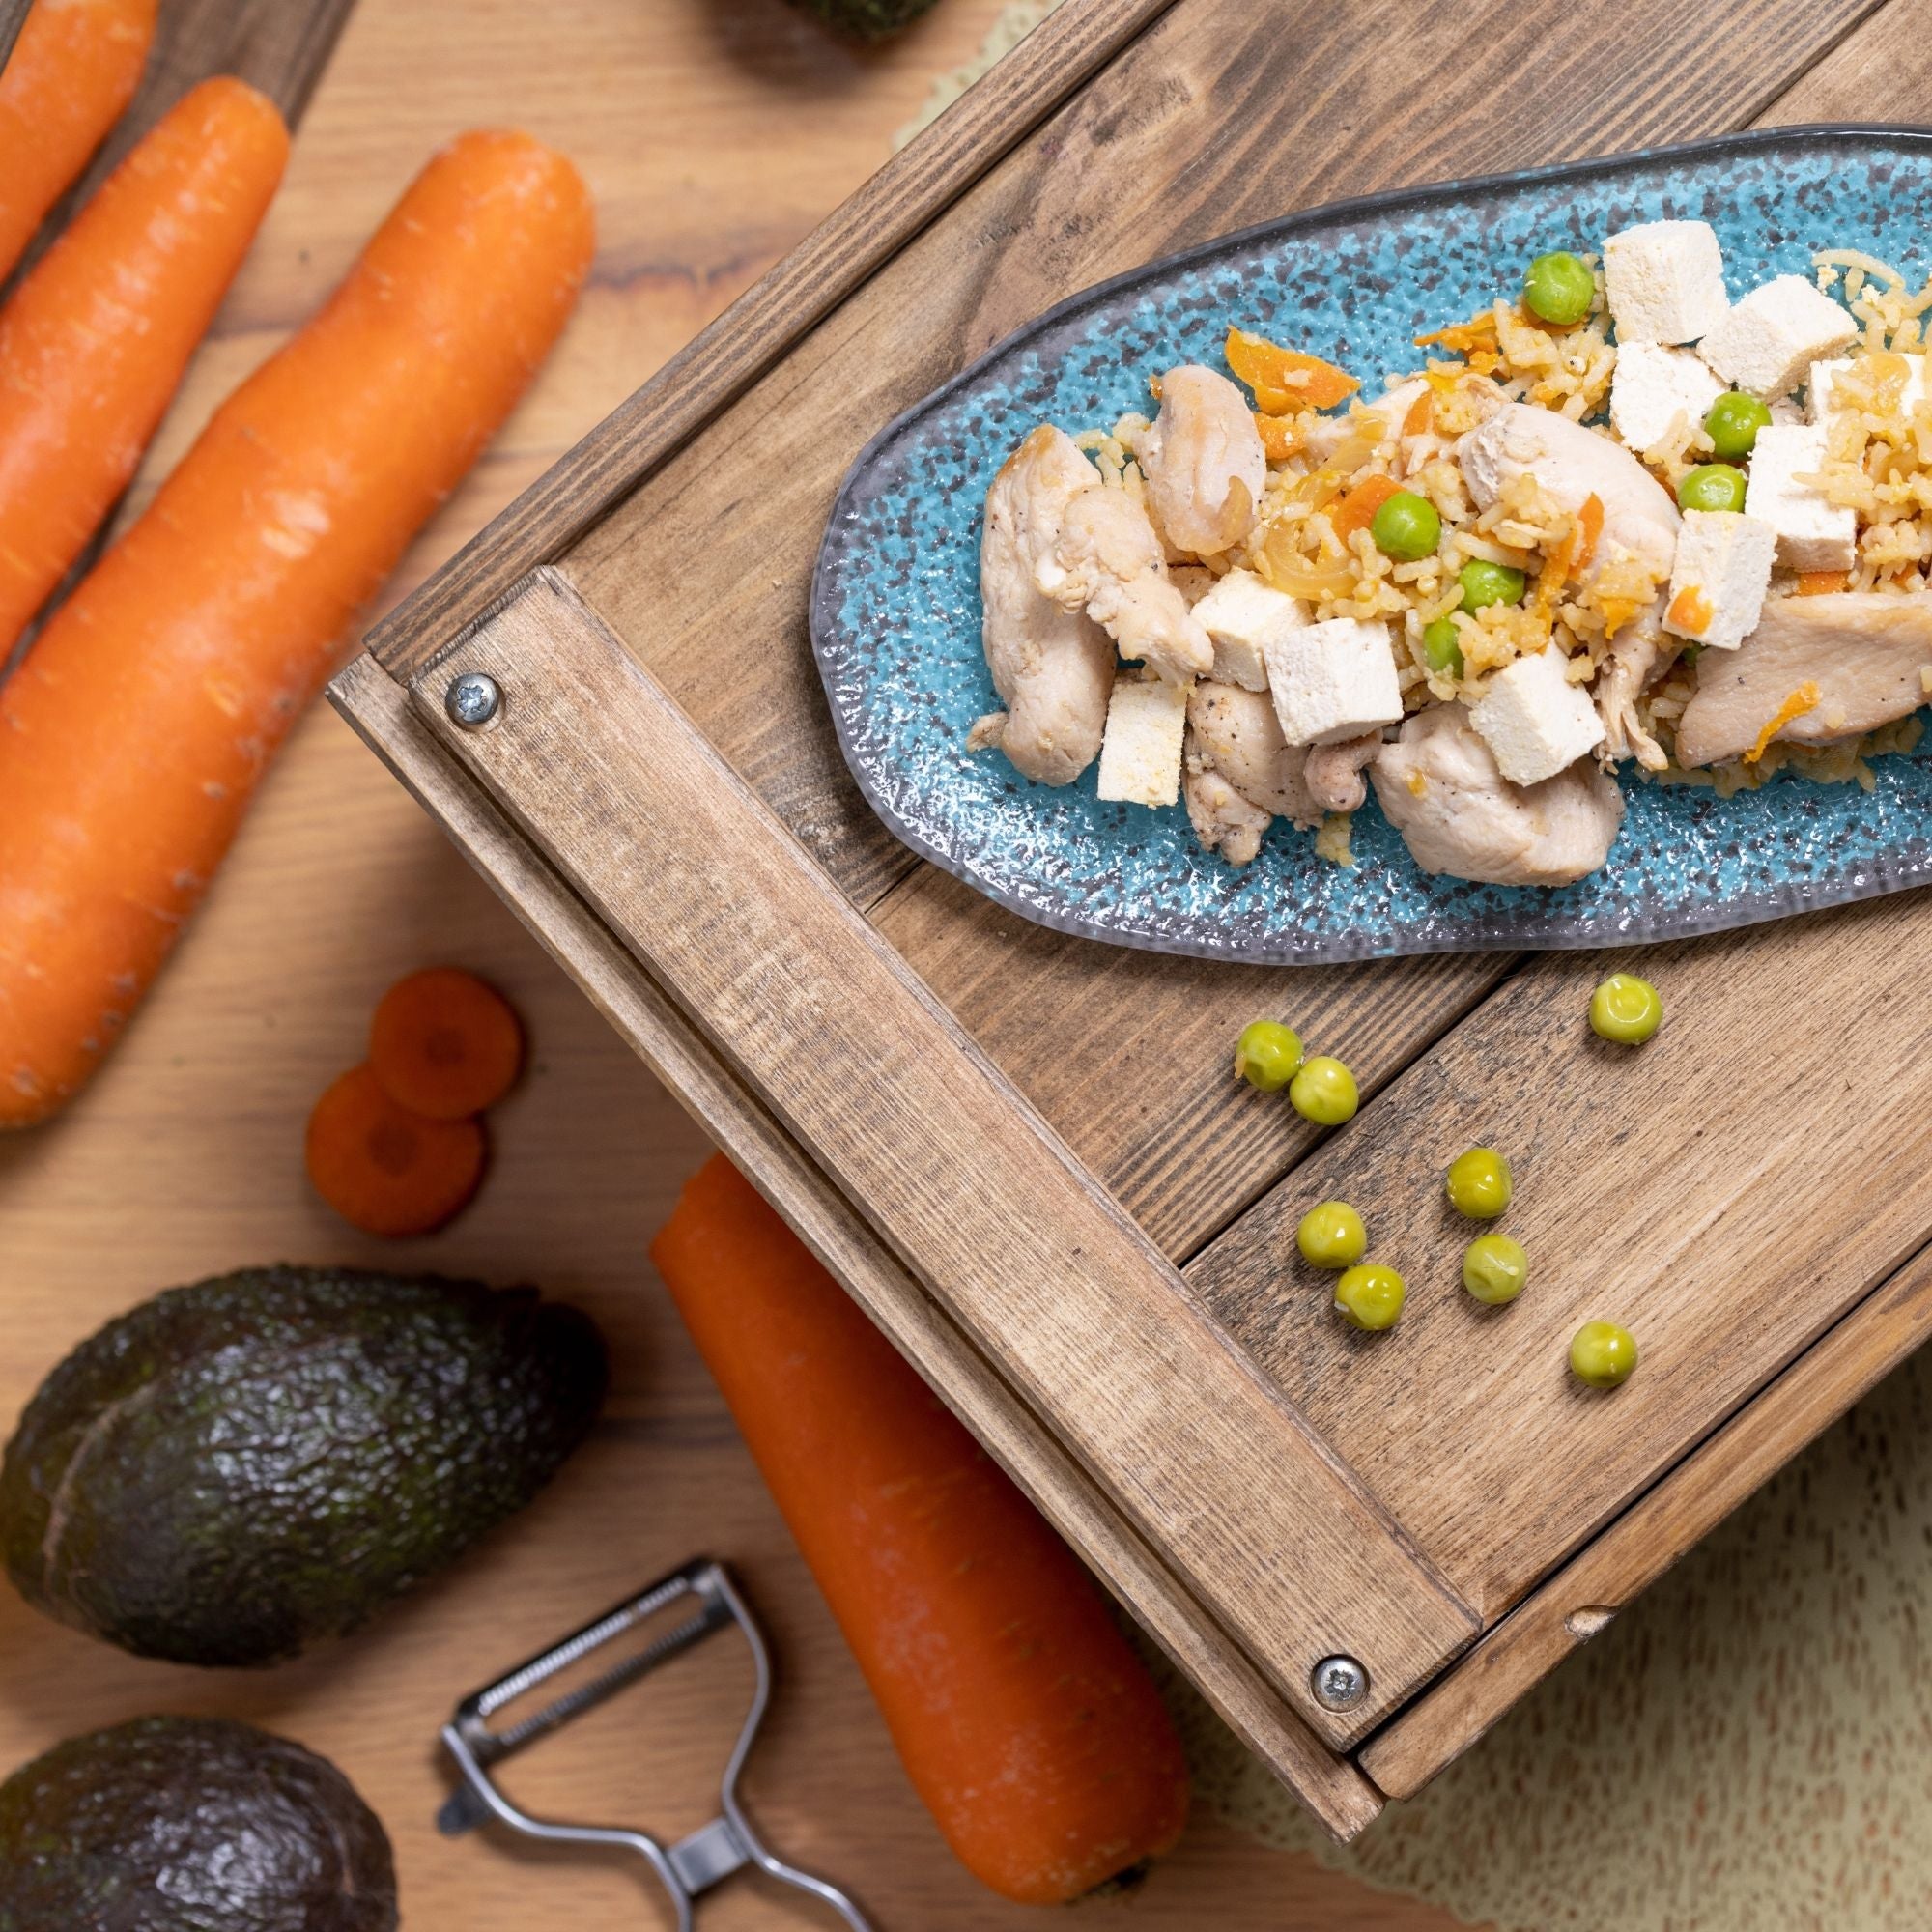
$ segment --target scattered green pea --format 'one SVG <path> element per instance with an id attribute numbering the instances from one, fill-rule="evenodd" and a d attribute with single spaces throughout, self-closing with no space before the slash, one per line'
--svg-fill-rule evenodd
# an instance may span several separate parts
<path id="1" fill-rule="evenodd" d="M 1579 323 L 1589 315 L 1595 293 L 1595 276 L 1588 265 L 1573 253 L 1554 250 L 1535 257 L 1525 270 L 1523 281 L 1523 306 L 1542 320 L 1564 327 Z"/>
<path id="2" fill-rule="evenodd" d="M 1639 1045 L 1651 1038 L 1662 1022 L 1662 1003 L 1655 986 L 1638 976 L 1620 972 L 1603 980 L 1593 992 L 1589 1010 L 1591 1029 L 1605 1039 L 1629 1045 Z"/>
<path id="3" fill-rule="evenodd" d="M 1274 1092 L 1288 1085 L 1303 1063 L 1303 1049 L 1299 1037 L 1292 1029 L 1276 1021 L 1259 1020 L 1248 1024 L 1239 1036 L 1234 1060 L 1235 1073 L 1260 1091 Z"/>
<path id="4" fill-rule="evenodd" d="M 1462 610 L 1473 613 L 1492 604 L 1514 604 L 1521 602 L 1527 581 L 1523 571 L 1473 557 L 1464 562 L 1458 575 L 1462 589 Z"/>
<path id="5" fill-rule="evenodd" d="M 1638 1351 L 1634 1338 L 1621 1326 L 1601 1320 L 1585 1322 L 1574 1335 L 1570 1348 L 1570 1367 L 1577 1378 L 1592 1388 L 1612 1389 L 1626 1380 L 1637 1365 Z"/>
<path id="6" fill-rule="evenodd" d="M 1488 1220 L 1499 1216 L 1508 1207 L 1513 1191 L 1513 1179 L 1507 1160 L 1493 1149 L 1479 1147 L 1467 1150 L 1452 1162 L 1446 1174 L 1446 1195 L 1457 1211 L 1469 1218 Z"/>
<path id="7" fill-rule="evenodd" d="M 1747 481 L 1741 470 L 1727 463 L 1710 463 L 1698 466 L 1688 471 L 1678 485 L 1677 497 L 1681 508 L 1691 511 L 1714 512 L 1742 512 L 1745 506 Z"/>
<path id="8" fill-rule="evenodd" d="M 1521 1245 L 1506 1235 L 1491 1234 L 1476 1237 L 1466 1247 L 1463 1264 L 1463 1279 L 1466 1290 L 1475 1299 L 1487 1305 L 1502 1305 L 1514 1300 L 1526 1283 L 1527 1258 Z"/>
<path id="9" fill-rule="evenodd" d="M 1363 1330 L 1379 1331 L 1392 1327 L 1401 1317 L 1406 1297 L 1404 1278 L 1394 1269 L 1381 1264 L 1361 1264 L 1349 1267 L 1337 1280 L 1334 1298 L 1335 1309 L 1349 1324 Z"/>
<path id="10" fill-rule="evenodd" d="M 1335 1127 L 1350 1121 L 1357 1111 L 1359 1098 L 1355 1081 L 1344 1064 L 1330 1057 L 1319 1056 L 1304 1062 L 1290 1083 L 1290 1100 L 1297 1112 L 1317 1124 Z"/>
<path id="11" fill-rule="evenodd" d="M 1433 621 L 1424 628 L 1421 639 L 1425 661 L 1432 670 L 1462 677 L 1465 668 L 1458 629 L 1452 618 L 1444 617 Z"/>
<path id="12" fill-rule="evenodd" d="M 1399 561 L 1414 561 L 1435 554 L 1440 538 L 1440 517 L 1432 503 L 1421 495 L 1408 491 L 1396 491 L 1377 508 L 1370 526 L 1374 543 L 1384 554 Z"/>
<path id="13" fill-rule="evenodd" d="M 1361 1261 L 1366 1249 L 1366 1231 L 1361 1216 L 1350 1205 L 1338 1201 L 1321 1203 L 1301 1218 L 1296 1231 L 1296 1244 L 1303 1259 L 1316 1267 L 1345 1269 Z"/>
<path id="14" fill-rule="evenodd" d="M 1730 462 L 1749 457 L 1758 435 L 1773 420 L 1768 407 L 1755 397 L 1734 390 L 1720 395 L 1712 405 L 1704 419 L 1703 426 L 1718 458 Z"/>

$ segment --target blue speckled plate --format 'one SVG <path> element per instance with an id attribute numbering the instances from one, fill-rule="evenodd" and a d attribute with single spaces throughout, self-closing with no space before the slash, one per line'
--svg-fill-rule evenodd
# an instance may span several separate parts
<path id="1" fill-rule="evenodd" d="M 1014 911 L 1056 929 L 1160 952 L 1270 963 L 1329 961 L 1449 950 L 1583 947 L 1709 932 L 1896 890 L 1932 877 L 1932 750 L 1878 760 L 1876 792 L 1784 778 L 1724 802 L 1705 788 L 1657 787 L 1623 768 L 1629 811 L 1606 868 L 1561 891 L 1491 887 L 1423 875 L 1372 802 L 1354 818 L 1352 868 L 1317 861 L 1307 838 L 1277 823 L 1253 865 L 1238 871 L 1198 849 L 1182 808 L 1157 811 L 1096 800 L 1094 771 L 1065 789 L 1027 782 L 997 753 L 968 753 L 967 728 L 997 702 L 980 647 L 978 559 L 983 496 L 1000 463 L 1027 431 L 1045 419 L 1077 431 L 1145 405 L 1149 375 L 1187 359 L 1218 366 L 1225 328 L 1234 321 L 1345 363 L 1376 394 L 1381 373 L 1413 367 L 1412 335 L 1468 314 L 1513 284 L 1529 256 L 1551 247 L 1597 250 L 1614 229 L 1663 217 L 1709 219 L 1722 240 L 1733 298 L 1778 272 L 1807 272 L 1816 247 L 1861 247 L 1919 276 L 1930 267 L 1925 215 L 1932 203 L 1932 130 L 1835 128 L 1748 133 L 1692 146 L 1336 204 L 1208 243 L 1081 294 L 1024 327 L 870 442 L 840 490 L 818 561 L 810 612 L 813 644 L 846 759 L 870 804 L 906 844 Z"/>

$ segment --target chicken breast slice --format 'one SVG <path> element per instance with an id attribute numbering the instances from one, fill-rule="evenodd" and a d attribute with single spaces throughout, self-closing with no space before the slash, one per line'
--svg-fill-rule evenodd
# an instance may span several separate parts
<path id="1" fill-rule="evenodd" d="M 1312 804 L 1324 812 L 1350 813 L 1361 807 L 1367 798 L 1363 772 L 1378 755 L 1383 741 L 1380 729 L 1353 739 L 1312 747 L 1307 752 L 1303 780 Z"/>
<path id="2" fill-rule="evenodd" d="M 1646 770 L 1661 771 L 1669 763 L 1663 750 L 1640 724 L 1635 708 L 1637 699 L 1653 680 L 1663 653 L 1660 611 L 1655 605 L 1633 620 L 1617 637 L 1601 672 L 1596 691 L 1597 710 L 1605 727 L 1604 753 L 1616 761 L 1634 756 Z"/>
<path id="3" fill-rule="evenodd" d="M 1077 607 L 1067 608 L 1041 592 L 1037 576 L 1059 540 L 1067 504 L 1098 484 L 1098 474 L 1067 436 L 1045 425 L 1029 436 L 1000 470 L 988 494 L 981 549 L 982 643 L 992 679 L 1007 710 L 1003 723 L 982 722 L 975 730 L 975 744 L 997 743 L 1024 777 L 1062 786 L 1080 776 L 1099 752 L 1115 672 L 1115 652 L 1107 635 Z"/>
<path id="4" fill-rule="evenodd" d="M 1747 753 L 1792 696 L 1815 686 L 1817 702 L 1781 724 L 1775 738 L 1811 746 L 1858 736 L 1910 714 L 1928 701 L 1924 677 L 1932 672 L 1932 594 L 1843 593 L 1776 599 L 1766 605 L 1758 626 L 1734 652 L 1704 652 L 1698 662 L 1698 689 L 1679 721 L 1676 750 L 1678 763 L 1690 769 L 1732 759 Z"/>
<path id="5" fill-rule="evenodd" d="M 1200 365 L 1183 365 L 1167 372 L 1161 382 L 1161 406 L 1155 420 L 1140 439 L 1138 457 L 1161 528 L 1176 547 L 1199 555 L 1218 554 L 1240 541 L 1252 529 L 1266 479 L 1266 458 L 1247 397 L 1226 377 Z"/>
<path id="6" fill-rule="evenodd" d="M 1188 697 L 1188 721 L 1196 753 L 1203 765 L 1220 775 L 1252 806 L 1270 814 L 1286 817 L 1301 829 L 1312 829 L 1321 818 L 1304 785 L 1305 751 L 1286 744 L 1278 718 L 1267 694 L 1206 680 L 1196 685 Z"/>
<path id="7" fill-rule="evenodd" d="M 1520 788 L 1506 781 L 1461 703 L 1432 707 L 1405 722 L 1398 740 L 1381 748 L 1371 770 L 1378 801 L 1423 871 L 1499 885 L 1562 886 L 1585 876 L 1604 866 L 1621 824 L 1625 801 L 1617 784 L 1586 759 L 1535 785 Z"/>
<path id="8" fill-rule="evenodd" d="M 1159 540 L 1141 503 L 1125 491 L 1096 484 L 1066 501 L 1057 542 L 1035 577 L 1039 588 L 1065 607 L 1083 607 L 1111 635 L 1122 657 L 1143 662 L 1163 679 L 1180 684 L 1212 670 L 1213 643 L 1179 589 L 1169 579 Z"/>
<path id="9" fill-rule="evenodd" d="M 1201 846 L 1237 867 L 1253 861 L 1272 821 L 1270 813 L 1254 806 L 1220 773 L 1206 762 L 1191 733 L 1183 767 L 1182 791 L 1189 818 Z"/>

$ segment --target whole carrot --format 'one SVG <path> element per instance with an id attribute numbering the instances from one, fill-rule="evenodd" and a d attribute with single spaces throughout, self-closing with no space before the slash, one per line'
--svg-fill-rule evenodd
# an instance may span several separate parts
<path id="1" fill-rule="evenodd" d="M 195 88 L 133 149 L 23 281 L 0 316 L 0 664 L 5 662 L 18 634 L 75 559 L 128 480 L 264 215 L 285 165 L 289 137 L 273 102 L 240 80 L 217 77 Z"/>
<path id="2" fill-rule="evenodd" d="M 128 105 L 138 83 L 154 34 L 157 0 L 36 0 L 0 75 L 0 278 L 11 270 L 52 204 L 76 178 Z"/>
<path id="3" fill-rule="evenodd" d="M 1184 1823 L 1189 1789 L 1180 1746 L 1157 1690 L 1089 1577 L 1045 1521 L 742 1177 L 720 1156 L 695 1176 L 650 1251 L 877 1699 L 911 1780 L 959 1860 L 991 1889 L 1021 1903 L 1065 1903 L 1175 1843 Z"/>
<path id="4" fill-rule="evenodd" d="M 591 258 L 593 221 L 586 188 L 570 163 L 521 133 L 480 132 L 459 138 L 420 174 L 321 313 L 224 403 L 151 504 L 56 614 L 0 694 L 0 1126 L 28 1124 L 52 1113 L 85 1081 L 128 1019 L 211 880 L 271 754 L 328 671 L 346 629 L 521 394 L 567 318 Z"/>

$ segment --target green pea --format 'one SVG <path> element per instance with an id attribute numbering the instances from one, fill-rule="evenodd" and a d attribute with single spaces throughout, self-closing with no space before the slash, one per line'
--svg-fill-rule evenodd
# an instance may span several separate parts
<path id="1" fill-rule="evenodd" d="M 1686 510 L 1709 512 L 1742 512 L 1746 503 L 1747 480 L 1743 472 L 1730 464 L 1711 462 L 1689 470 L 1678 485 L 1677 496 L 1680 506 Z"/>
<path id="2" fill-rule="evenodd" d="M 1393 1326 L 1401 1316 L 1406 1298 L 1405 1280 L 1396 1270 L 1380 1264 L 1362 1264 L 1350 1267 L 1337 1280 L 1334 1298 L 1335 1309 L 1351 1326 L 1370 1331 L 1383 1331 Z"/>
<path id="3" fill-rule="evenodd" d="M 1637 1365 L 1638 1351 L 1634 1338 L 1621 1326 L 1601 1320 L 1585 1322 L 1574 1335 L 1570 1348 L 1570 1368 L 1578 1380 L 1593 1388 L 1612 1389 L 1626 1380 Z"/>
<path id="4" fill-rule="evenodd" d="M 1463 564 L 1458 574 L 1462 588 L 1462 610 L 1473 613 L 1492 604 L 1517 604 L 1524 594 L 1526 580 L 1523 571 L 1473 557 Z"/>
<path id="5" fill-rule="evenodd" d="M 1297 1247 L 1303 1259 L 1316 1267 L 1346 1268 L 1361 1261 L 1366 1249 L 1366 1232 L 1361 1216 L 1351 1206 L 1338 1200 L 1320 1204 L 1301 1218 L 1296 1231 Z"/>
<path id="6" fill-rule="evenodd" d="M 1425 661 L 1433 671 L 1447 672 L 1459 678 L 1463 676 L 1465 668 L 1458 629 L 1452 618 L 1444 617 L 1435 620 L 1424 627 L 1421 639 Z"/>
<path id="7" fill-rule="evenodd" d="M 1492 1234 L 1476 1237 L 1466 1247 L 1463 1264 L 1463 1278 L 1466 1291 L 1477 1300 L 1487 1305 L 1502 1305 L 1514 1300 L 1525 1285 L 1528 1260 L 1521 1245 L 1506 1235 Z"/>
<path id="8" fill-rule="evenodd" d="M 1344 1064 L 1330 1057 L 1319 1056 L 1305 1062 L 1293 1076 L 1290 1089 L 1290 1100 L 1297 1112 L 1318 1125 L 1336 1126 L 1349 1122 L 1358 1110 L 1359 1098 L 1355 1081 Z"/>
<path id="9" fill-rule="evenodd" d="M 1661 997 L 1654 985 L 1636 975 L 1618 973 L 1602 981 L 1593 992 L 1589 1011 L 1591 1028 L 1604 1039 L 1637 1046 L 1651 1038 L 1661 1024 L 1663 1009 Z"/>
<path id="10" fill-rule="evenodd" d="M 1433 554 L 1439 543 L 1441 526 L 1438 513 L 1427 498 L 1410 491 L 1396 491 L 1378 507 L 1371 524 L 1372 540 L 1384 554 L 1399 561 L 1414 561 Z"/>
<path id="11" fill-rule="evenodd" d="M 1299 1037 L 1291 1028 L 1273 1021 L 1258 1020 L 1246 1026 L 1239 1037 L 1234 1060 L 1235 1073 L 1260 1091 L 1274 1092 L 1288 1085 L 1303 1063 L 1303 1049 Z"/>
<path id="12" fill-rule="evenodd" d="M 1513 1178 L 1507 1160 L 1493 1149 L 1479 1147 L 1467 1150 L 1452 1162 L 1446 1174 L 1446 1193 L 1455 1209 L 1468 1218 L 1488 1220 L 1497 1217 L 1507 1208 L 1513 1193 Z"/>
<path id="13" fill-rule="evenodd" d="M 1718 458 L 1732 462 L 1750 456 L 1759 432 L 1770 424 L 1772 417 L 1768 407 L 1755 397 L 1734 390 L 1720 395 L 1712 405 L 1704 419 L 1703 426 Z"/>
<path id="14" fill-rule="evenodd" d="M 1595 276 L 1588 265 L 1573 253 L 1554 251 L 1534 257 L 1523 274 L 1523 302 L 1532 314 L 1549 323 L 1566 326 L 1581 322 L 1589 315 L 1595 295 Z"/>

